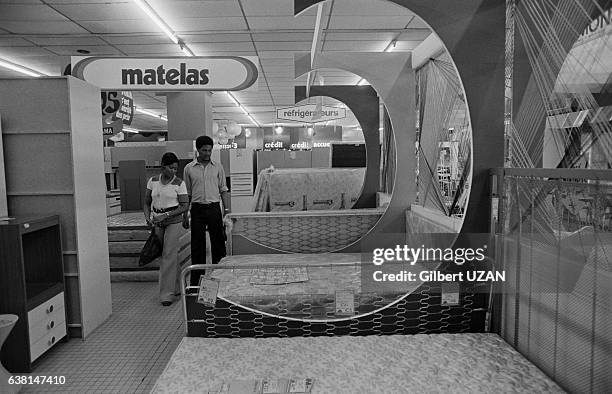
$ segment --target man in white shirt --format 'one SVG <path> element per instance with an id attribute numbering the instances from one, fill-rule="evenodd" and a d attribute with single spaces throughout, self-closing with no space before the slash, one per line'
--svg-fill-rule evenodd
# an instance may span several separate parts
<path id="1" fill-rule="evenodd" d="M 201 136 L 196 139 L 196 147 L 198 154 L 197 160 L 190 163 L 184 168 L 184 179 L 191 206 L 191 258 L 192 264 L 206 264 L 206 250 L 205 231 L 208 230 L 211 244 L 212 263 L 217 264 L 222 258 L 226 256 L 223 223 L 223 217 L 230 212 L 230 197 L 226 183 L 225 173 L 221 163 L 211 161 L 211 155 L 213 147 L 213 140 L 207 136 Z M 191 277 L 191 285 L 198 285 L 199 277 L 202 272 L 194 271 Z M 220 201 L 223 205 L 223 212 L 221 206 Z"/>

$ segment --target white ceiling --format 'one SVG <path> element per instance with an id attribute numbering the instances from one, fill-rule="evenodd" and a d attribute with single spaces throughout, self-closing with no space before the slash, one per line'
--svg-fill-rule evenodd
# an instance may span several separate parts
<path id="1" fill-rule="evenodd" d="M 294 85 L 305 85 L 305 78 L 294 80 L 294 52 L 310 52 L 315 25 L 316 6 L 294 18 L 292 0 L 147 0 L 151 6 L 192 50 L 197 55 L 259 56 L 260 70 L 257 90 L 233 93 L 259 123 L 267 124 L 275 122 L 275 108 L 294 105 Z M 0 0 L 0 57 L 50 75 L 58 75 L 69 62 L 70 56 L 79 56 L 78 49 L 84 49 L 97 56 L 183 56 L 178 46 L 172 43 L 132 0 Z M 385 0 L 329 0 L 327 10 L 322 21 L 321 51 L 325 53 L 345 51 L 382 52 L 392 40 L 397 40 L 394 51 L 411 51 L 430 34 L 430 29 L 410 11 Z M 251 123 L 224 93 L 214 93 L 213 98 L 213 109 L 216 119 L 231 119 L 244 124 Z M 134 92 L 135 105 L 161 114 L 166 114 L 166 99 L 151 92 Z M 360 77 L 345 72 L 329 70 L 321 73 L 324 84 L 355 84 Z M 132 126 L 142 130 L 158 130 L 167 128 L 165 122 L 137 113 Z M 0 67 L 0 78 L 17 78 L 23 75 Z"/>

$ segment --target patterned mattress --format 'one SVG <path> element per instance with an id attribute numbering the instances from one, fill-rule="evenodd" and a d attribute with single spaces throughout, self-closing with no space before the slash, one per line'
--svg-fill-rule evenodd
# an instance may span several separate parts
<path id="1" fill-rule="evenodd" d="M 255 206 L 253 211 L 290 211 L 315 210 L 348 209 L 352 207 L 361 193 L 366 168 L 310 168 L 300 169 L 277 169 L 272 171 L 266 170 L 262 171 L 259 177 L 254 196 Z"/>
<path id="2" fill-rule="evenodd" d="M 362 277 L 371 277 L 370 271 L 374 269 L 373 265 L 366 261 L 362 262 L 362 256 L 358 253 L 322 253 L 318 254 L 266 254 L 229 256 L 221 260 L 220 265 L 257 265 L 257 267 L 241 269 L 215 269 L 211 275 L 220 281 L 218 296 L 246 307 L 275 315 L 298 318 L 335 318 L 335 301 L 336 291 L 347 291 L 354 293 L 355 314 L 361 314 L 375 310 L 392 302 L 420 286 L 421 282 L 397 282 L 375 283 L 371 281 L 362 282 Z M 410 267 L 410 271 L 430 270 L 420 263 Z M 277 279 L 278 284 L 263 284 L 262 277 L 267 277 L 268 283 Z M 281 268 L 264 268 L 271 265 L 285 265 Z"/>
<path id="3" fill-rule="evenodd" d="M 236 380 L 282 379 L 295 377 L 314 378 L 313 394 L 432 393 L 564 393 L 562 389 L 496 334 L 419 334 L 409 335 L 346 337 L 244 338 L 233 339 L 221 338 L 183 338 L 154 387 L 152 393 L 200 393 L 218 389 L 222 384 Z"/>

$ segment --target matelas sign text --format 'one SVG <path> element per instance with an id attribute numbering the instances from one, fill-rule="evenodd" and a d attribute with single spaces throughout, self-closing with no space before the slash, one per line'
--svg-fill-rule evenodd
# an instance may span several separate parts
<path id="1" fill-rule="evenodd" d="M 72 74 L 104 90 L 143 90 L 166 91 L 206 90 L 227 90 L 231 91 L 247 89 L 257 80 L 258 75 L 257 62 L 245 57 L 212 57 L 170 58 L 114 58 L 91 57 L 79 61 L 74 64 Z"/>
<path id="2" fill-rule="evenodd" d="M 305 105 L 297 106 L 287 108 L 277 109 L 277 117 L 278 119 L 309 123 L 323 122 L 336 119 L 342 119 L 346 117 L 346 109 L 337 107 L 325 106 L 318 106 L 314 104 L 309 104 Z"/>

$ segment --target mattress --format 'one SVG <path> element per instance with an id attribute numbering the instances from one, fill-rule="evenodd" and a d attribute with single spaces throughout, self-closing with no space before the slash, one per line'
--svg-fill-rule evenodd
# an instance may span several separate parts
<path id="1" fill-rule="evenodd" d="M 262 171 L 259 177 L 254 197 L 255 204 L 254 211 L 290 211 L 348 209 L 352 207 L 360 195 L 365 174 L 365 168 L 303 168 L 298 169 L 277 169 L 272 171 L 266 170 Z"/>
<path id="2" fill-rule="evenodd" d="M 419 287 L 422 282 L 374 282 L 370 280 L 373 269 L 379 269 L 363 259 L 360 253 L 319 253 L 317 254 L 266 254 L 229 256 L 221 260 L 220 265 L 247 266 L 250 268 L 215 269 L 211 276 L 220 281 L 218 296 L 230 301 L 255 310 L 281 316 L 299 318 L 335 318 L 335 299 L 337 291 L 352 292 L 354 296 L 355 313 L 361 314 L 373 311 L 390 303 Z M 432 264 L 416 264 L 409 268 L 413 273 L 433 268 Z M 282 267 L 266 268 L 273 265 Z"/>
<path id="3" fill-rule="evenodd" d="M 419 334 L 406 335 L 346 337 L 244 338 L 183 338 L 153 388 L 153 393 L 201 393 L 217 389 L 223 384 L 237 380 L 282 379 L 295 377 L 315 379 L 312 394 L 405 393 L 478 393 L 506 392 L 521 393 L 564 393 L 560 387 L 496 334 Z"/>

